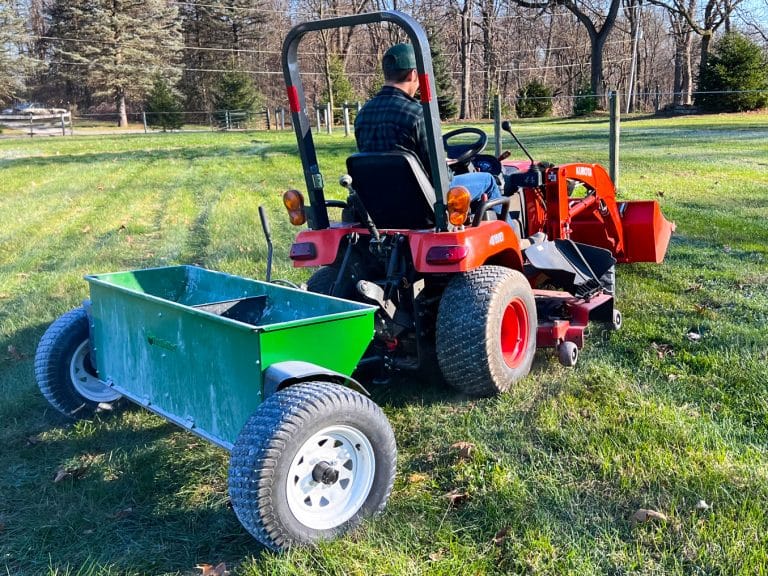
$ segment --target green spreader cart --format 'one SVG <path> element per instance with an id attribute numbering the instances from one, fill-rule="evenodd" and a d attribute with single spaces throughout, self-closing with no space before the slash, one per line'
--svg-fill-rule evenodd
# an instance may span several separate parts
<path id="1" fill-rule="evenodd" d="M 230 451 L 229 492 L 233 508 L 244 527 L 264 545 L 276 549 L 333 538 L 384 507 L 394 481 L 396 457 L 395 437 L 384 414 L 351 375 L 373 336 L 376 307 L 187 265 L 88 276 L 90 300 L 59 318 L 46 331 L 36 352 L 35 371 L 39 387 L 52 406 L 69 418 L 87 418 L 101 408 L 117 406 L 124 397 Z"/>

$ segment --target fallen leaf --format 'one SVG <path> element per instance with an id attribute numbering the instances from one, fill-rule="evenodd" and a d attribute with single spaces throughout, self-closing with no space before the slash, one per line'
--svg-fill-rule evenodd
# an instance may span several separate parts
<path id="1" fill-rule="evenodd" d="M 729 253 L 733 250 L 732 249 L 729 245 L 725 245 L 724 247 L 723 245 L 723 252 L 728 253 Z"/>
<path id="2" fill-rule="evenodd" d="M 26 442 L 28 446 L 33 446 L 39 444 L 41 441 L 39 435 L 32 435 L 26 437 Z"/>
<path id="3" fill-rule="evenodd" d="M 698 333 L 694 331 L 689 331 L 686 336 L 689 340 L 693 342 L 697 342 L 701 340 L 702 336 Z"/>
<path id="4" fill-rule="evenodd" d="M 702 305 L 694 304 L 694 308 L 697 313 L 699 314 L 703 314 L 708 308 L 706 305 Z"/>
<path id="5" fill-rule="evenodd" d="M 702 286 L 701 284 L 695 283 L 691 285 L 684 291 L 687 292 L 694 292 L 700 290 L 701 290 Z"/>
<path id="6" fill-rule="evenodd" d="M 133 513 L 133 508 L 129 507 L 118 511 L 111 516 L 112 518 L 117 519 L 121 519 L 125 518 L 129 516 Z"/>
<path id="7" fill-rule="evenodd" d="M 452 444 L 451 448 L 458 450 L 459 454 L 458 453 L 459 460 L 467 460 L 471 458 L 471 456 L 475 449 L 475 445 L 471 443 L 462 441 Z"/>
<path id="8" fill-rule="evenodd" d="M 442 559 L 444 554 L 444 550 L 438 550 L 440 551 L 430 553 L 429 555 L 429 559 L 434 562 L 434 561 L 438 561 Z"/>
<path id="9" fill-rule="evenodd" d="M 121 224 L 118 228 L 118 232 L 124 231 L 127 228 L 125 224 Z"/>
<path id="10" fill-rule="evenodd" d="M 91 226 L 90 225 L 86 225 L 82 230 L 83 235 L 84 234 L 88 234 L 91 230 Z"/>
<path id="11" fill-rule="evenodd" d="M 656 194 L 658 197 L 664 197 L 664 194 L 666 194 L 662 191 L 657 191 Z"/>
<path id="12" fill-rule="evenodd" d="M 428 476 L 426 474 L 420 473 L 412 473 L 408 478 L 408 482 L 414 484 L 422 483 L 428 480 Z"/>
<path id="13" fill-rule="evenodd" d="M 13 345 L 9 345 L 7 349 L 8 352 L 14 360 L 22 360 L 24 357 L 24 355 L 18 351 L 18 349 L 14 346 Z"/>
<path id="14" fill-rule="evenodd" d="M 666 522 L 668 518 L 664 514 L 654 510 L 648 509 L 639 509 L 631 516 L 630 522 L 633 526 L 637 524 L 646 522 L 651 521 L 662 521 Z"/>
<path id="15" fill-rule="evenodd" d="M 711 504 L 710 506 L 705 500 L 701 499 L 696 503 L 695 508 L 698 510 L 707 510 L 711 508 Z"/>
<path id="16" fill-rule="evenodd" d="M 66 479 L 78 479 L 84 476 L 88 469 L 85 465 L 84 467 L 70 468 L 62 468 L 58 469 L 53 480 L 54 483 L 58 483 Z"/>
<path id="17" fill-rule="evenodd" d="M 667 344 L 658 344 L 654 342 L 650 345 L 656 352 L 659 359 L 663 359 L 669 355 L 674 355 L 674 351 L 671 345 Z"/>
<path id="18" fill-rule="evenodd" d="M 224 561 L 214 566 L 210 564 L 201 564 L 195 566 L 202 571 L 201 576 L 228 576 L 230 573 L 226 568 Z"/>
<path id="19" fill-rule="evenodd" d="M 510 527 L 504 527 L 498 531 L 492 540 L 493 545 L 501 546 L 503 544 L 507 537 Z"/>
<path id="20" fill-rule="evenodd" d="M 449 507 L 454 508 L 461 506 L 469 500 L 469 496 L 467 493 L 457 489 L 455 489 L 448 493 L 444 494 L 444 498 L 446 498 L 449 502 Z"/>

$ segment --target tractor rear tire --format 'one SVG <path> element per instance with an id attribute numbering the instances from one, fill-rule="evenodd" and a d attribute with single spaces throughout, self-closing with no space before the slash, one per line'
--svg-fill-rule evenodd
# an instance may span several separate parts
<path id="1" fill-rule="evenodd" d="M 121 395 L 99 379 L 91 359 L 89 332 L 89 321 L 84 308 L 77 308 L 66 313 L 53 322 L 43 335 L 36 351 L 34 366 L 36 380 L 39 388 L 50 404 L 61 413 L 69 418 L 82 419 L 90 417 L 98 410 L 100 405 L 110 404 L 120 399 Z"/>
<path id="2" fill-rule="evenodd" d="M 536 349 L 537 315 L 533 292 L 525 276 L 518 271 L 502 267 L 489 265 L 456 276 L 451 279 L 443 294 L 438 310 L 436 344 L 438 363 L 447 382 L 456 389 L 473 396 L 489 396 L 507 391 L 512 385 L 529 373 Z"/>
<path id="3" fill-rule="evenodd" d="M 323 266 L 314 272 L 307 281 L 307 290 L 315 293 L 329 295 L 338 274 L 338 268 L 331 266 Z"/>
<path id="4" fill-rule="evenodd" d="M 237 517 L 251 535 L 268 548 L 278 550 L 334 538 L 354 527 L 362 518 L 382 511 L 395 483 L 396 447 L 394 435 L 386 417 L 378 406 L 368 398 L 342 386 L 321 382 L 306 382 L 278 391 L 263 402 L 244 425 L 232 449 L 228 481 L 230 498 Z"/>

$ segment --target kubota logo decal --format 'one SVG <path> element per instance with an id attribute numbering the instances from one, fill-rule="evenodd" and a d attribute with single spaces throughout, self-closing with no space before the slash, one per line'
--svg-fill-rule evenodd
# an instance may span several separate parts
<path id="1" fill-rule="evenodd" d="M 577 166 L 575 170 L 576 175 L 582 176 L 591 177 L 593 176 L 593 172 L 591 167 L 583 166 Z"/>
<path id="2" fill-rule="evenodd" d="M 492 235 L 489 240 L 489 244 L 490 246 L 494 246 L 504 241 L 504 234 L 503 232 L 499 232 L 497 233 Z"/>

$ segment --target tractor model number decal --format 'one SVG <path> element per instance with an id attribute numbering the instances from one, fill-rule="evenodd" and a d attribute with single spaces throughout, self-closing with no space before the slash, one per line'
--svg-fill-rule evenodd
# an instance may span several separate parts
<path id="1" fill-rule="evenodd" d="M 588 177 L 592 177 L 593 176 L 593 172 L 591 167 L 585 166 L 577 166 L 575 170 L 576 175 Z"/>
<path id="2" fill-rule="evenodd" d="M 490 246 L 494 246 L 504 241 L 504 234 L 503 232 L 499 232 L 490 236 L 489 243 Z"/>

